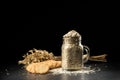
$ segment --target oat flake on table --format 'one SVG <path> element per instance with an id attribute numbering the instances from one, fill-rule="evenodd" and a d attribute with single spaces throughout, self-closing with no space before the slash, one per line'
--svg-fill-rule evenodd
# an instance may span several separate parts
<path id="1" fill-rule="evenodd" d="M 61 69 L 63 68 L 58 68 L 50 70 L 49 72 L 51 72 L 53 74 L 75 74 L 76 75 L 82 73 L 87 73 L 85 74 L 93 73 L 97 70 L 93 69 L 89 68 L 91 67 L 84 67 L 84 69 L 76 71 L 66 71 Z M 99 71 L 100 71 L 100 70 L 99 69 Z"/>

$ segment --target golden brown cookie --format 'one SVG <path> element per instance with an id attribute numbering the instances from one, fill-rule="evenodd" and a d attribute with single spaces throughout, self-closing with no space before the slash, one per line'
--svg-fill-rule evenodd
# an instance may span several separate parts
<path id="1" fill-rule="evenodd" d="M 56 67 L 57 69 L 57 67 L 61 67 L 61 63 L 62 65 L 61 61 L 55 61 L 57 62 Z"/>
<path id="2" fill-rule="evenodd" d="M 43 74 L 48 72 L 49 70 L 49 66 L 47 64 L 39 63 L 41 62 L 37 63 L 33 63 L 29 64 L 26 68 L 26 70 L 32 73 L 38 73 Z"/>
<path id="3" fill-rule="evenodd" d="M 50 60 L 46 60 L 48 61 L 45 61 L 37 63 L 33 63 L 29 64 L 26 68 L 26 70 L 32 73 L 38 73 L 43 74 L 48 72 L 50 68 L 51 69 L 61 67 L 61 61 Z"/>

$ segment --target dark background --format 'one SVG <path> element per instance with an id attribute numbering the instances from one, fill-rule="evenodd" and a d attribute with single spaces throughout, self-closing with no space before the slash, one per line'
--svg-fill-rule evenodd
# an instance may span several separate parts
<path id="1" fill-rule="evenodd" d="M 82 44 L 89 46 L 89 47 L 91 51 L 91 55 L 108 54 L 108 58 L 107 56 L 109 62 L 119 62 L 119 36 L 118 21 L 117 16 L 118 18 L 118 12 L 114 7 L 110 6 L 92 6 L 92 7 L 85 4 L 86 5 L 81 5 L 80 8 L 65 8 L 67 7 L 61 8 L 49 8 L 39 9 L 39 15 L 36 16 L 27 14 L 22 14 L 18 12 L 3 16 L 4 18 L 2 19 L 3 23 L 3 28 L 1 28 L 1 35 L 2 33 L 1 40 L 1 57 L 1 63 L 6 64 L 17 64 L 17 61 L 23 59 L 22 56 L 29 50 L 34 48 L 39 49 L 48 50 L 46 51 L 52 52 L 56 55 L 61 55 L 62 36 L 68 32 L 69 31 L 73 29 L 79 32 L 82 36 Z"/>

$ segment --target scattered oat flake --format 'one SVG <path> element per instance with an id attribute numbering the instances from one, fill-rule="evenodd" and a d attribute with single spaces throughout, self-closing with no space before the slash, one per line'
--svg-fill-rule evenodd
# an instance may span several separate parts
<path id="1" fill-rule="evenodd" d="M 70 71 L 62 70 L 62 68 L 51 69 L 49 72 L 51 72 L 53 74 L 75 74 L 76 75 L 82 73 L 86 73 L 87 74 L 96 72 L 95 71 L 95 69 L 90 69 L 90 67 L 85 67 L 84 69 L 76 71 Z"/>

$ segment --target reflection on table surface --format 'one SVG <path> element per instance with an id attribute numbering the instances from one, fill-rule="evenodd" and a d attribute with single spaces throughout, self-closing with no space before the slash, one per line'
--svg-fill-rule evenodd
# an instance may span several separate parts
<path id="1" fill-rule="evenodd" d="M 87 73 L 81 73 L 76 75 L 72 74 L 71 75 L 69 74 L 57 74 L 55 75 L 54 73 L 54 75 L 51 73 L 41 75 L 39 74 L 32 74 L 23 69 L 22 66 L 18 65 L 8 65 L 0 66 L 0 80 L 120 80 L 120 64 L 116 64 L 102 63 L 90 63 L 92 64 L 87 64 L 84 66 L 91 66 L 93 68 L 98 68 L 101 70 L 97 71 L 96 71 L 93 73 L 85 74 Z"/>

